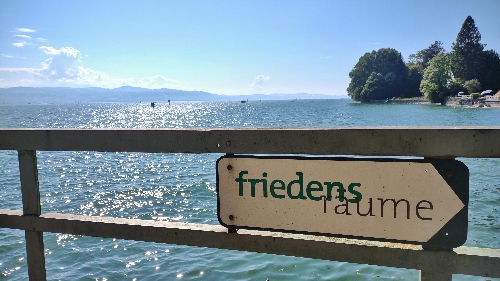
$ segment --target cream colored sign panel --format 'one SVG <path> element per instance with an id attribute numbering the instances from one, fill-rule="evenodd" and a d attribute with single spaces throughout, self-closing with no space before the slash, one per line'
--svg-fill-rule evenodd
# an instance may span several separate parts
<path id="1" fill-rule="evenodd" d="M 221 158 L 217 165 L 218 178 L 219 220 L 223 225 L 330 234 L 422 242 L 426 242 L 465 206 L 431 163 L 312 160 L 240 158 Z"/>

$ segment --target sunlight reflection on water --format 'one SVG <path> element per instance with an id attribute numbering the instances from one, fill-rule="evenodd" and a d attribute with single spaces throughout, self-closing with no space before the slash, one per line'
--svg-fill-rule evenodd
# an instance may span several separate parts
<path id="1" fill-rule="evenodd" d="M 80 152 L 41 151 L 37 153 L 38 158 L 42 211 L 99 216 L 212 224 L 217 224 L 215 188 L 215 162 L 220 154 L 176 154 Z M 498 110 L 469 110 L 417 105 L 362 105 L 340 100 L 302 100 L 296 101 L 251 101 L 245 104 L 237 102 L 186 102 L 158 103 L 154 109 L 149 104 L 111 103 L 61 105 L 0 106 L 0 127 L 48 128 L 173 128 L 216 127 L 297 127 L 419 125 L 499 125 Z M 350 280 L 418 280 L 417 271 L 232 251 L 192 247 L 46 233 L 44 237 L 46 250 L 47 274 L 50 279 L 73 280 L 103 279 L 114 280 L 192 280 L 196 279 L 217 280 Z M 500 163 L 499 159 L 462 159 L 471 169 L 471 201 L 469 219 L 469 238 L 466 245 L 500 248 L 498 204 L 500 200 L 500 175 L 497 169 Z M 0 271 L 11 280 L 25 280 L 27 276 L 23 231 L 0 229 Z M 0 208 L 22 210 L 16 151 L 0 151 Z M 479 278 L 457 276 L 454 280 L 484 280 Z"/>

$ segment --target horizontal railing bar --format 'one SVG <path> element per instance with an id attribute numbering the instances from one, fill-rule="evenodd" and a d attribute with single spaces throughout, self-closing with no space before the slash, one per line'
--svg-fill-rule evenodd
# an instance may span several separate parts
<path id="1" fill-rule="evenodd" d="M 500 278 L 500 249 L 492 249 L 465 247 L 461 247 L 449 252 L 445 251 L 423 251 L 419 246 L 389 243 L 385 243 L 315 236 L 259 231 L 247 231 L 241 230 L 236 234 L 227 232 L 226 228 L 216 225 L 193 224 L 116 218 L 61 214 L 44 214 L 39 217 L 31 216 L 23 216 L 21 211 L 5 210 L 0 210 L 0 227 L 18 229 L 91 236 L 183 245 L 236 250 L 310 258 L 335 261 L 424 270 L 439 272 L 444 268 L 456 274 L 462 274 Z"/>
<path id="2" fill-rule="evenodd" d="M 397 156 L 448 157 L 500 158 L 500 147 L 497 142 L 500 137 L 500 127 L 337 127 L 335 128 L 273 129 L 235 128 L 219 129 L 0 129 L 0 150 L 80 151 L 187 153 L 224 153 L 247 154 L 309 154 Z"/>

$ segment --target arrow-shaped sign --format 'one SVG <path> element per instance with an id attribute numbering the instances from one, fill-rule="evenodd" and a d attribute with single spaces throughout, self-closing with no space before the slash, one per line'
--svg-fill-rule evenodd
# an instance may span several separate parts
<path id="1" fill-rule="evenodd" d="M 465 243 L 467 232 L 468 177 L 468 169 L 463 163 L 453 160 L 423 160 L 401 159 L 289 157 L 226 156 L 218 160 L 217 169 L 218 218 L 221 224 L 230 228 L 258 229 L 328 235 L 387 241 L 399 241 L 423 245 L 429 247 L 456 247 Z"/>

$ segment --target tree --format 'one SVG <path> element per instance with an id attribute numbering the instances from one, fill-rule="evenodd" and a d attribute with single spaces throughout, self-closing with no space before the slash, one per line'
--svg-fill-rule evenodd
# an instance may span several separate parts
<path id="1" fill-rule="evenodd" d="M 366 82 L 368 78 L 372 72 L 373 66 L 373 55 L 374 51 L 371 53 L 365 53 L 358 61 L 358 62 L 350 72 L 349 76 L 351 79 L 350 83 L 347 89 L 348 94 L 352 99 L 357 101 L 361 101 L 361 93 Z"/>
<path id="2" fill-rule="evenodd" d="M 497 52 L 493 50 L 487 50 L 482 53 L 483 69 L 482 67 L 481 75 L 478 77 L 479 81 L 485 90 L 489 89 L 496 91 L 500 89 L 500 58 Z"/>
<path id="3" fill-rule="evenodd" d="M 466 81 L 463 85 L 465 89 L 466 88 L 469 93 L 476 93 L 480 91 L 481 91 L 481 83 L 476 79 Z"/>
<path id="4" fill-rule="evenodd" d="M 479 77 L 483 64 L 482 57 L 482 53 L 485 45 L 478 43 L 481 39 L 481 35 L 478 30 L 472 17 L 468 16 L 464 22 L 456 38 L 456 42 L 452 44 L 451 60 L 454 77 L 462 81 L 470 80 Z"/>
<path id="5" fill-rule="evenodd" d="M 444 103 L 447 96 L 451 95 L 452 87 L 450 87 L 454 85 L 451 73 L 451 69 L 450 56 L 449 54 L 440 53 L 430 60 L 428 67 L 425 69 L 422 80 L 420 86 L 420 90 L 424 95 L 429 100 L 434 103 Z"/>
<path id="6" fill-rule="evenodd" d="M 351 81 L 347 90 L 348 94 L 353 100 L 360 101 L 367 101 L 375 99 L 383 99 L 401 96 L 404 91 L 404 87 L 408 73 L 407 69 L 400 53 L 394 49 L 390 48 L 385 48 L 369 53 L 365 53 L 354 67 L 349 74 Z M 381 86 L 384 91 L 375 90 L 375 85 L 378 90 Z"/>
<path id="7" fill-rule="evenodd" d="M 436 41 L 427 48 L 419 51 L 415 54 L 410 55 L 409 58 L 409 62 L 414 64 L 418 66 L 418 69 L 421 74 L 423 74 L 423 72 L 428 65 L 429 61 L 438 54 L 440 53 L 444 53 L 446 52 L 444 48 L 441 46 L 443 45 L 441 41 Z"/>
<path id="8" fill-rule="evenodd" d="M 405 90 L 402 97 L 407 98 L 415 97 L 419 97 L 423 95 L 422 94 L 419 89 L 422 78 L 422 75 L 419 70 L 419 66 L 415 64 L 411 63 L 407 63 L 406 65 L 408 69 L 408 73 L 407 80 L 405 84 Z"/>
<path id="9" fill-rule="evenodd" d="M 386 91 L 387 84 L 385 78 L 380 73 L 372 72 L 368 78 L 364 86 L 360 96 L 360 101 L 366 102 L 367 101 L 384 99 L 384 95 Z"/>

